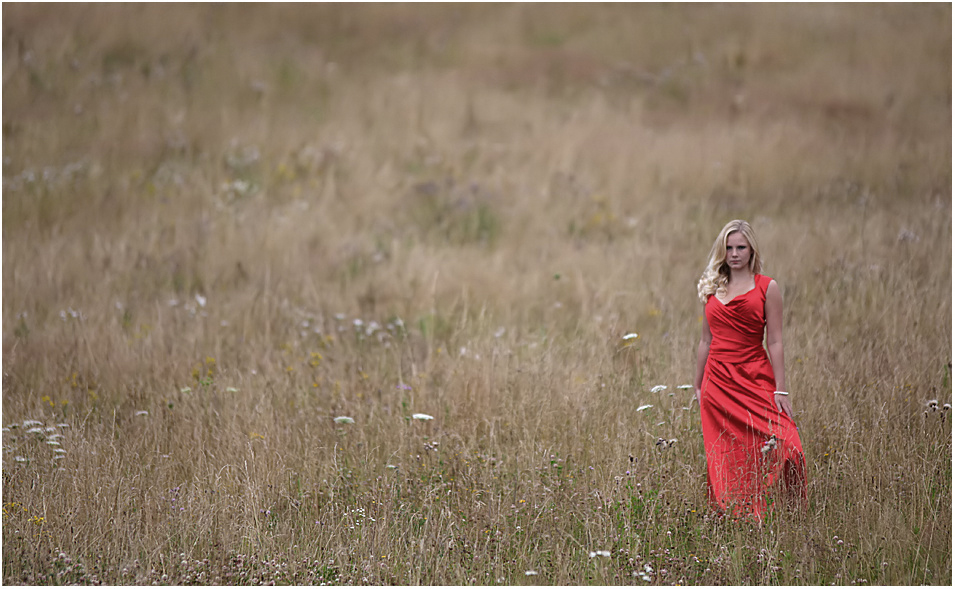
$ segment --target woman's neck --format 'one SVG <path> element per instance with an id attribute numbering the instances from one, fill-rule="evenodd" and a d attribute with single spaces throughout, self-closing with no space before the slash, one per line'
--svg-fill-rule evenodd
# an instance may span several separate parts
<path id="1" fill-rule="evenodd" d="M 755 274 L 747 267 L 742 269 L 736 270 L 731 269 L 729 280 L 729 282 L 738 284 L 743 283 L 748 283 L 754 279 Z"/>

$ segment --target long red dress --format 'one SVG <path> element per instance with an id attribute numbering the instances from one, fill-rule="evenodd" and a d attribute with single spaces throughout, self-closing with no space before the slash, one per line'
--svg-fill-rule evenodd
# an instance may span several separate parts
<path id="1" fill-rule="evenodd" d="M 775 405 L 775 376 L 763 342 L 765 327 L 765 298 L 771 278 L 756 274 L 755 288 L 723 305 L 715 296 L 710 296 L 704 308 L 712 337 L 700 393 L 702 428 L 706 453 L 709 498 L 715 509 L 740 515 L 753 514 L 758 520 L 779 495 L 770 491 L 782 490 L 786 499 L 804 502 L 807 495 L 804 457 L 796 423 Z"/>

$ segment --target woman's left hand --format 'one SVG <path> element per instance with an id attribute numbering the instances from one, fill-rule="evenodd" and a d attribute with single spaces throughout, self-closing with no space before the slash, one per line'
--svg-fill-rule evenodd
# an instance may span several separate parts
<path id="1" fill-rule="evenodd" d="M 780 412 L 784 413 L 794 420 L 794 416 L 791 402 L 789 399 L 788 395 L 784 395 L 774 394 L 774 399 L 777 407 Z"/>

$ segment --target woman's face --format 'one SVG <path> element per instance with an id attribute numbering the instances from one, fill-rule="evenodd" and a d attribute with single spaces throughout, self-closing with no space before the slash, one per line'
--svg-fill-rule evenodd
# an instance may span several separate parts
<path id="1" fill-rule="evenodd" d="M 748 267 L 752 253 L 749 243 L 743 235 L 739 232 L 733 232 L 727 237 L 726 258 L 726 262 L 732 270 L 738 270 Z"/>

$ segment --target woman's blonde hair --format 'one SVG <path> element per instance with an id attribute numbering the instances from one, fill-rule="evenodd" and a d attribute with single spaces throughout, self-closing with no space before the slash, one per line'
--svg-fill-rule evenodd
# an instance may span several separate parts
<path id="1" fill-rule="evenodd" d="M 718 293 L 725 294 L 730 276 L 730 269 L 726 261 L 727 242 L 730 235 L 739 231 L 747 241 L 751 249 L 752 254 L 749 263 L 750 270 L 755 274 L 761 272 L 761 260 L 758 247 L 753 230 L 748 222 L 741 220 L 733 220 L 725 225 L 716 239 L 711 249 L 707 265 L 698 283 L 698 292 L 700 300 L 705 304 L 710 296 Z"/>

